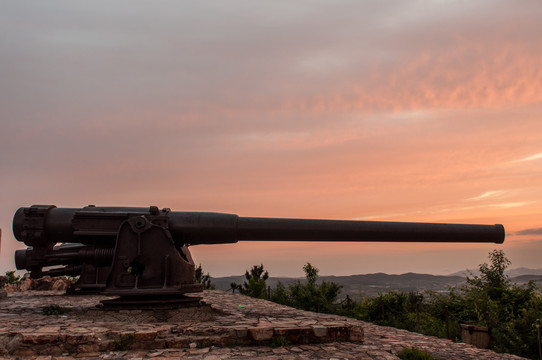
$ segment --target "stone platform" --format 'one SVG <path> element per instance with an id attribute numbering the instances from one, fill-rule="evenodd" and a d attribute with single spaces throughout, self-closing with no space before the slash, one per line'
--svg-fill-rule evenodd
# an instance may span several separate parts
<path id="1" fill-rule="evenodd" d="M 521 359 L 517 357 L 478 349 L 471 346 L 391 328 L 381 327 L 356 320 L 332 315 L 312 313 L 294 309 L 266 301 L 219 291 L 207 291 L 203 292 L 204 307 L 175 310 L 126 310 L 114 311 L 95 308 L 99 301 L 108 298 L 103 296 L 69 296 L 57 291 L 27 291 L 10 293 L 8 298 L 0 300 L 0 357 L 14 358 L 63 359 L 83 358 L 104 359 L 180 358 L 187 359 L 343 359 L 398 359 L 395 355 L 405 347 L 413 347 L 430 352 L 436 359 Z"/>

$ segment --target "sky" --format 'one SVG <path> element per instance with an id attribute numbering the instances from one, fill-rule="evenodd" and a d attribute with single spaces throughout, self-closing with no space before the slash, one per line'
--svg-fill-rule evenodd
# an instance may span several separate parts
<path id="1" fill-rule="evenodd" d="M 194 258 L 212 276 L 241 275 L 253 265 L 263 264 L 272 276 L 303 276 L 302 266 L 309 261 L 324 275 L 419 272 L 441 274 L 479 267 L 493 249 L 503 249 L 514 267 L 542 268 L 542 21 L 542 6 L 539 1 L 420 1 L 410 0 L 368 1 L 153 1 L 130 0 L 79 2 L 68 1 L 0 1 L 0 226 L 1 230 L 0 273 L 14 269 L 13 252 L 25 246 L 14 239 L 11 229 L 12 216 L 19 207 L 49 203 L 59 207 L 108 206 L 158 206 L 180 211 L 212 211 L 268 217 L 492 224 L 503 223 L 507 234 L 504 244 L 299 243 L 255 242 L 190 247 Z"/>

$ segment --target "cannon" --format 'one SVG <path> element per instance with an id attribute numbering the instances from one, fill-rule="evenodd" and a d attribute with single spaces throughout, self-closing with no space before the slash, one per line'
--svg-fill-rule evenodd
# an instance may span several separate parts
<path id="1" fill-rule="evenodd" d="M 119 302 L 170 303 L 189 302 L 194 298 L 187 298 L 182 294 L 202 292 L 202 286 L 195 283 L 195 265 L 188 248 L 194 245 L 235 243 L 239 241 L 314 241 L 337 242 L 463 242 L 503 243 L 505 234 L 503 225 L 483 225 L 334 220 L 244 217 L 231 214 L 207 212 L 181 212 L 155 206 L 147 207 L 100 207 L 92 205 L 81 208 L 58 208 L 53 205 L 35 205 L 18 209 L 13 218 L 13 231 L 17 240 L 25 243 L 29 248 L 15 251 L 15 262 L 17 269 L 27 269 L 33 279 L 45 276 L 80 276 L 71 289 L 75 293 L 98 293 L 120 296 Z"/>

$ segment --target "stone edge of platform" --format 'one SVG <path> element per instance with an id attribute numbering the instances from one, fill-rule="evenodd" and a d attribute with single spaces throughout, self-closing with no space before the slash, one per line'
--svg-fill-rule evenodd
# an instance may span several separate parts
<path id="1" fill-rule="evenodd" d="M 241 326 L 220 328 L 214 328 L 214 335 L 192 334 L 188 331 L 178 332 L 178 328 L 173 326 L 167 332 L 163 328 L 129 331 L 104 330 L 96 332 L 89 331 L 85 332 L 64 331 L 60 332 L 54 326 L 49 329 L 45 326 L 30 332 L 20 332 L 16 330 L 0 330 L 0 355 L 30 356 L 35 355 L 55 355 L 99 352 L 117 350 L 207 347 L 211 346 L 226 347 L 241 345 L 256 345 L 279 346 L 294 344 L 306 344 L 339 341 L 362 342 L 364 334 L 362 326 L 336 324 L 334 325 L 284 328 L 278 327 L 245 327 Z"/>

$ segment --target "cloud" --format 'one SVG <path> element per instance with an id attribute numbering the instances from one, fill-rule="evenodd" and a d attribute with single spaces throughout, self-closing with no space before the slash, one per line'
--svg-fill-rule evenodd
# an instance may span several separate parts
<path id="1" fill-rule="evenodd" d="M 128 14 L 123 6 L 54 5 L 25 8 L 21 5 L 8 7 L 2 21 L 15 47 L 0 47 L 3 63 L 0 75 L 10 86 L 0 90 L 0 105 L 8 114 L 6 122 L 48 116 L 77 119 L 81 114 L 111 112 L 123 108 L 137 112 L 152 109 L 168 109 L 183 113 L 203 113 L 209 110 L 243 112 L 252 107 L 262 113 L 269 111 L 313 112 L 396 111 L 432 108 L 477 108 L 538 103 L 542 98 L 542 59 L 535 35 L 542 30 L 536 22 L 538 12 L 531 9 L 510 9 L 504 3 L 491 5 L 494 20 L 478 18 L 478 6 L 487 11 L 488 2 L 466 7 L 444 4 L 423 6 L 417 1 L 395 2 L 395 6 L 345 1 L 337 5 L 318 3 L 308 8 L 296 5 L 276 5 L 262 10 L 244 1 L 233 3 L 243 7 L 243 11 L 214 2 L 211 7 L 194 4 L 188 8 L 168 2 L 163 6 L 146 6 L 137 1 Z M 507 24 L 514 18 L 522 18 L 519 23 Z M 18 11 L 24 13 L 24 21 L 19 21 Z M 24 107 L 19 103 L 23 98 L 27 100 Z"/>
<path id="2" fill-rule="evenodd" d="M 542 228 L 533 228 L 531 229 L 527 229 L 520 231 L 516 232 L 515 235 L 542 235 Z"/>
<path id="3" fill-rule="evenodd" d="M 465 200 L 469 201 L 473 201 L 484 200 L 490 198 L 501 197 L 507 193 L 507 191 L 503 190 L 498 190 L 494 191 L 487 191 L 482 194 L 478 196 L 467 199 Z"/>
<path id="4" fill-rule="evenodd" d="M 520 162 L 529 161 L 535 160 L 542 159 L 542 153 L 539 153 L 529 156 L 526 157 L 516 161 Z"/>

